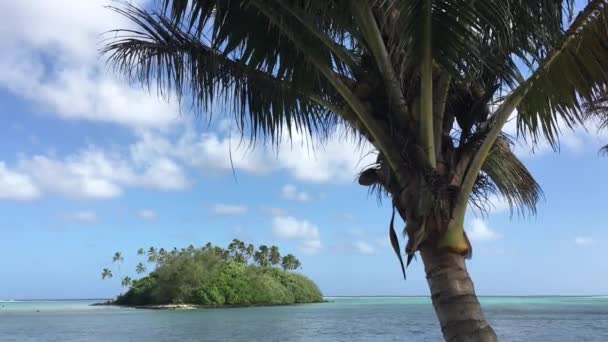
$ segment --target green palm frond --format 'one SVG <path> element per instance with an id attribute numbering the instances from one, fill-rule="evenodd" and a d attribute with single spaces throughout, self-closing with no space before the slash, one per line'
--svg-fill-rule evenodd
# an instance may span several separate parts
<path id="1" fill-rule="evenodd" d="M 572 24 L 552 53 L 543 61 L 521 90 L 526 93 L 518 107 L 518 131 L 525 136 L 530 136 L 533 142 L 537 141 L 540 136 L 544 136 L 553 146 L 557 147 L 560 121 L 569 129 L 583 120 L 584 103 L 591 103 L 608 87 L 608 36 L 607 32 L 608 24 L 608 2 L 604 0 L 596 0 L 591 2 Z"/>
<path id="2" fill-rule="evenodd" d="M 491 182 L 495 190 L 494 193 L 505 199 L 509 205 L 511 212 L 516 211 L 521 214 L 528 212 L 531 214 L 536 214 L 536 205 L 543 196 L 542 190 L 540 186 L 520 160 L 516 156 L 511 149 L 512 143 L 507 136 L 503 135 L 498 138 L 482 168 L 482 172 L 486 175 Z"/>
<path id="3" fill-rule="evenodd" d="M 192 99 L 194 108 L 210 114 L 218 105 L 224 112 L 233 113 L 242 131 L 250 131 L 254 139 L 259 135 L 278 141 L 283 127 L 303 129 L 309 132 L 324 132 L 335 119 L 330 111 L 310 99 L 311 94 L 331 101 L 333 91 L 301 54 L 296 57 L 290 47 L 282 47 L 280 43 L 269 51 L 265 51 L 264 47 L 277 45 L 266 30 L 259 30 L 257 38 L 255 34 L 233 37 L 222 31 L 223 26 L 214 29 L 212 41 L 206 41 L 201 33 L 197 32 L 198 26 L 189 27 L 182 23 L 175 24 L 175 20 L 162 14 L 150 12 L 126 4 L 123 8 L 112 8 L 138 25 L 138 30 L 118 30 L 103 51 L 114 68 L 130 78 L 158 91 L 162 96 L 170 96 L 172 90 L 180 100 L 186 95 Z M 255 39 L 265 39 L 264 43 Z"/>
<path id="4" fill-rule="evenodd" d="M 597 97 L 592 101 L 585 104 L 585 119 L 593 124 L 598 126 L 597 129 L 600 130 L 604 130 L 608 129 L 608 89 L 604 93 Z M 600 150 L 601 155 L 608 155 L 608 145 L 604 145 Z"/>
<path id="5" fill-rule="evenodd" d="M 546 50 L 550 45 L 551 38 L 559 34 L 563 16 L 555 16 L 554 12 L 561 12 L 561 1 L 545 1 L 552 6 L 538 5 L 531 5 L 524 1 L 512 0 L 482 1 L 456 0 L 433 0 L 432 5 L 432 53 L 436 63 L 451 74 L 456 79 L 468 79 L 482 72 L 484 68 L 491 68 L 500 74 L 503 79 L 512 81 L 519 78 L 519 72 L 516 66 L 510 62 L 513 55 L 534 59 L 541 50 Z M 394 62 L 399 68 L 401 79 L 406 81 L 416 74 L 422 36 L 420 21 L 425 0 L 406 1 L 394 0 L 376 0 L 377 12 L 383 24 L 382 28 L 388 37 L 388 42 Z M 537 14 L 541 10 L 551 12 L 551 16 L 543 12 L 543 20 L 529 20 L 531 13 Z M 535 36 L 544 36 L 542 41 L 537 39 L 530 43 Z M 494 60 L 487 58 L 488 53 L 495 54 Z M 523 17 L 520 12 L 527 13 Z"/>

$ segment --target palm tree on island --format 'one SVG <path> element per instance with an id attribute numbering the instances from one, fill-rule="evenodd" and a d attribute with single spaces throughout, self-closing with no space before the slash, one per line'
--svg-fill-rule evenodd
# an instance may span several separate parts
<path id="1" fill-rule="evenodd" d="M 261 245 L 257 248 L 259 249 L 254 254 L 254 260 L 258 265 L 262 267 L 266 267 L 270 265 L 269 258 L 269 250 L 267 246 L 265 245 Z"/>
<path id="2" fill-rule="evenodd" d="M 301 264 L 299 260 L 293 255 L 292 254 L 288 254 L 283 257 L 281 263 L 282 268 L 287 271 L 295 270 L 299 268 L 300 268 Z"/>
<path id="3" fill-rule="evenodd" d="M 103 280 L 110 279 L 113 277 L 112 271 L 110 269 L 106 268 L 105 267 L 102 271 L 101 276 Z"/>
<path id="4" fill-rule="evenodd" d="M 149 247 L 148 251 L 147 253 L 148 257 L 147 261 L 150 263 L 156 263 L 158 260 L 158 255 L 157 251 L 155 247 Z"/>
<path id="5" fill-rule="evenodd" d="M 121 252 L 115 252 L 114 257 L 113 255 L 112 262 L 115 263 L 119 264 L 123 262 L 124 262 L 124 258 Z"/>
<path id="6" fill-rule="evenodd" d="M 126 276 L 122 279 L 121 284 L 121 285 L 123 288 L 131 286 L 132 282 L 132 279 L 128 276 Z"/>
<path id="7" fill-rule="evenodd" d="M 146 266 L 141 262 L 136 265 L 136 273 L 141 274 L 146 272 Z"/>
<path id="8" fill-rule="evenodd" d="M 269 261 L 270 265 L 275 266 L 280 265 L 282 260 L 278 247 L 273 245 L 274 246 L 271 246 L 269 253 Z"/>
<path id="9" fill-rule="evenodd" d="M 136 28 L 115 31 L 103 51 L 117 71 L 161 93 L 191 99 L 193 111 L 206 112 L 219 108 L 232 113 L 242 134 L 249 134 L 254 142 L 268 137 L 273 142 L 281 141 L 282 134 L 302 131 L 320 139 L 343 128 L 370 144 L 378 155 L 375 163 L 360 172 L 359 183 L 390 196 L 394 214 L 387 230 L 405 276 L 402 252 L 394 225 L 395 211 L 404 221 L 406 266 L 419 251 L 423 262 L 433 302 L 445 341 L 497 341 L 497 336 L 484 317 L 464 261 L 474 250 L 464 230 L 465 214 L 470 206 L 487 209 L 489 196 L 502 196 L 514 212 L 534 214 L 542 192 L 534 178 L 512 151 L 510 137 L 501 131 L 510 118 L 516 121 L 519 134 L 533 143 L 543 138 L 557 148 L 561 123 L 569 128 L 583 121 L 584 103 L 593 101 L 608 85 L 608 0 L 591 0 L 573 21 L 573 1 L 486 0 L 482 1 L 326 0 L 297 1 L 293 0 L 162 0 L 157 8 L 139 8 L 127 4 L 115 9 L 129 19 Z M 256 261 L 268 264 L 268 250 L 255 252 Z"/>

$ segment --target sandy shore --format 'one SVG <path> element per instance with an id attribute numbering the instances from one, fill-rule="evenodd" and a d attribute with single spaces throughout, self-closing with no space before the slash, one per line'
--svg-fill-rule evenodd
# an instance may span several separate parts
<path id="1" fill-rule="evenodd" d="M 283 306 L 295 305 L 310 304 L 314 303 L 306 303 L 284 304 L 266 304 L 244 305 L 226 305 L 216 306 L 204 305 L 182 304 L 147 305 L 130 306 L 122 305 L 118 305 L 111 302 L 105 302 L 103 303 L 95 303 L 90 305 L 95 306 L 115 306 L 122 307 L 139 309 L 160 310 L 194 310 L 199 309 L 222 308 L 235 308 L 258 307 Z M 319 303 L 326 303 L 331 301 L 324 301 L 322 302 L 316 302 Z"/>

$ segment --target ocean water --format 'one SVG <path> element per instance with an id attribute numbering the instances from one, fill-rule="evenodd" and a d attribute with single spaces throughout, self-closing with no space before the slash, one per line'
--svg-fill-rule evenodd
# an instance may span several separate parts
<path id="1" fill-rule="evenodd" d="M 104 342 L 119 341 L 145 342 L 156 341 L 316 341 L 441 341 L 440 331 L 429 298 L 420 297 L 329 298 L 330 303 L 277 307 L 222 309 L 208 309 L 188 311 L 163 311 L 91 306 L 92 301 L 0 302 L 0 342 L 55 341 L 59 342 L 78 341 Z M 574 342 L 593 341 L 608 341 L 608 297 L 486 297 L 481 299 L 486 315 L 502 341 Z"/>

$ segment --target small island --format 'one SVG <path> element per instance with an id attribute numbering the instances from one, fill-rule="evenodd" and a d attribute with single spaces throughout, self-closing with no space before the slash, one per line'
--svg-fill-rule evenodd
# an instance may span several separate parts
<path id="1" fill-rule="evenodd" d="M 191 245 L 185 248 L 168 251 L 162 248 L 138 249 L 137 255 L 145 259 L 137 264 L 135 271 L 144 277 L 134 280 L 127 276 L 122 279 L 122 285 L 129 289 L 107 304 L 140 308 L 161 309 L 185 309 L 215 307 L 231 307 L 284 305 L 323 302 L 323 296 L 317 285 L 306 276 L 293 272 L 301 267 L 300 261 L 290 253 L 282 257 L 277 246 L 260 245 L 257 249 L 252 244 L 247 245 L 235 238 L 226 249 L 208 243 L 199 249 Z M 121 252 L 115 252 L 112 263 L 119 266 L 125 261 Z M 109 268 L 103 268 L 102 279 L 112 279 L 113 271 Z M 145 275 L 148 267 L 153 267 L 152 271 Z"/>

